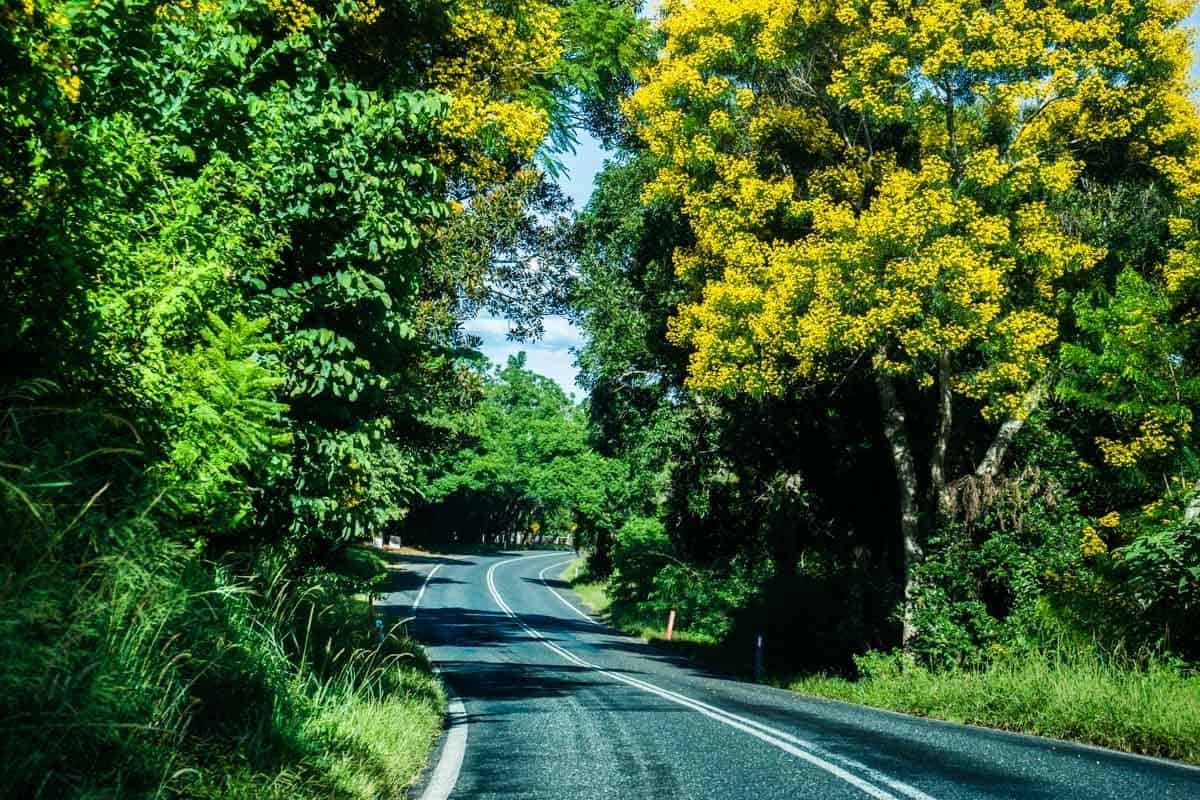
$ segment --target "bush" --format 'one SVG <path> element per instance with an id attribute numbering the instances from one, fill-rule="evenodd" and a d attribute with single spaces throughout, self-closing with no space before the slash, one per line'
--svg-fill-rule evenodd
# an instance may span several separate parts
<path id="1" fill-rule="evenodd" d="M 657 519 L 641 517 L 636 517 L 629 520 L 617 531 L 612 549 L 613 572 L 610 579 L 615 595 L 624 599 L 643 600 L 650 598 L 658 572 L 670 561 L 671 545 L 663 524 Z"/>
<path id="2" fill-rule="evenodd" d="M 106 552 L 79 568 L 60 558 L 47 558 L 27 572 L 6 567 L 0 583 L 0 661 L 6 665 L 0 684 L 0 712 L 10 723 L 0 735 L 0 755 L 9 768 L 5 797 L 139 797 L 143 796 L 371 798 L 399 795 L 419 769 L 440 723 L 441 695 L 410 643 L 394 639 L 381 646 L 372 645 L 365 610 L 336 595 L 269 581 L 201 560 L 196 554 L 166 541 L 150 526 L 124 532 L 119 552 Z M 51 556 L 61 556 L 62 540 L 52 543 Z"/>
<path id="3" fill-rule="evenodd" d="M 346 592 L 365 588 L 378 572 L 371 559 L 354 552 L 342 557 L 343 575 L 307 566 L 269 549 L 211 560 L 202 541 L 177 521 L 170 492 L 149 492 L 133 448 L 110 438 L 96 418 L 84 413 L 22 418 L 20 427 L 0 427 L 0 584 L 0 752 L 7 774 L 0 798 L 262 797 L 371 799 L 399 795 L 418 771 L 440 726 L 441 692 L 412 643 L 394 637 L 381 645 L 373 639 L 365 606 Z M 83 449 L 84 458 L 64 459 L 68 446 Z"/>

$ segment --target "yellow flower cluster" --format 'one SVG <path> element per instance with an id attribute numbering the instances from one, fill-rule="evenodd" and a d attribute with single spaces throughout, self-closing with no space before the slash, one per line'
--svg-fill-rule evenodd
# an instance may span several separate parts
<path id="1" fill-rule="evenodd" d="M 78 103 L 84 83 L 77 73 L 77 66 L 70 36 L 72 18 L 77 12 L 73 6 L 61 0 L 21 0 L 19 5 L 4 11 L 2 25 L 6 30 L 6 36 L 16 38 L 18 51 L 57 86 L 64 99 L 71 103 Z M 17 111 L 0 100 L 0 116 L 7 117 Z"/>
<path id="2" fill-rule="evenodd" d="M 512 157 L 527 161 L 546 137 L 550 123 L 549 112 L 534 100 L 528 88 L 537 77 L 552 69 L 563 53 L 558 28 L 560 13 L 548 0 L 518 0 L 502 14 L 481 0 L 460 0 L 451 12 L 450 50 L 455 54 L 436 63 L 431 71 L 432 86 L 451 97 L 450 111 L 440 125 L 447 144 L 439 159 L 471 179 L 487 182 L 496 180 L 504 173 L 504 163 Z"/>
<path id="3" fill-rule="evenodd" d="M 82 84 L 80 77 L 74 74 L 62 75 L 57 78 L 56 82 L 69 102 L 74 103 L 78 102 L 80 96 Z"/>
<path id="4" fill-rule="evenodd" d="M 363 26 L 368 26 L 374 24 L 382 15 L 383 9 L 378 0 L 360 0 L 349 13 L 349 17 L 356 23 Z"/>
<path id="5" fill-rule="evenodd" d="M 1194 290 L 1200 286 L 1200 239 L 1195 238 L 1195 234 L 1189 231 L 1179 233 L 1181 243 L 1169 253 L 1163 271 L 1168 291 L 1177 295 Z"/>
<path id="6" fill-rule="evenodd" d="M 1098 146 L 1124 147 L 1173 184 L 1181 196 L 1200 193 L 1200 122 L 1188 97 L 1186 35 L 1178 28 L 1187 8 L 1174 0 L 1090 0 L 1082 5 L 1058 0 L 888 0 L 816 2 L 792 0 L 672 0 L 664 5 L 662 49 L 624 109 L 660 167 L 644 198 L 677 201 L 690 222 L 695 244 L 676 253 L 675 270 L 695 291 L 670 325 L 669 338 L 691 349 L 688 384 L 700 390 L 780 394 L 793 383 L 826 379 L 866 352 L 881 369 L 930 384 L 940 355 L 952 355 L 955 390 L 982 401 L 989 419 L 1020 414 L 1024 392 L 1046 371 L 1058 333 L 1061 288 L 1072 274 L 1091 269 L 1105 253 L 1083 241 L 1052 212 L 1053 199 L 1078 184 L 1085 152 Z M 1200 279 L 1199 235 L 1191 252 L 1175 255 L 1177 281 Z M 902 145 L 869 134 L 891 123 L 912 129 Z M 813 52 L 836 54 L 825 68 Z"/>
<path id="7" fill-rule="evenodd" d="M 1165 454 L 1173 448 L 1177 435 L 1185 436 L 1192 430 L 1187 422 L 1176 423 L 1160 414 L 1152 413 L 1139 423 L 1137 435 L 1126 443 L 1106 437 L 1097 437 L 1096 442 L 1106 463 L 1115 467 L 1133 467 L 1145 459 Z"/>
<path id="8" fill-rule="evenodd" d="M 284 30 L 290 33 L 304 30 L 311 25 L 316 13 L 313 8 L 302 0 L 267 0 L 268 7 L 279 21 Z"/>
<path id="9" fill-rule="evenodd" d="M 1081 553 L 1086 558 L 1092 558 L 1101 556 L 1107 554 L 1108 550 L 1108 546 L 1098 534 L 1095 528 L 1089 525 L 1083 528 L 1080 546 Z"/>
<path id="10" fill-rule="evenodd" d="M 169 18 L 175 21 L 182 21 L 195 20 L 197 14 L 213 14 L 220 10 L 220 6 L 212 0 L 175 0 L 171 2 L 162 4 L 155 9 L 155 16 L 159 18 Z"/>

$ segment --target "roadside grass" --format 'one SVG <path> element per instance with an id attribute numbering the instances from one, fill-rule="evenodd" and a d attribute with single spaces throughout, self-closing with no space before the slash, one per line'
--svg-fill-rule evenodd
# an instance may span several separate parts
<path id="1" fill-rule="evenodd" d="M 270 800 L 333 798 L 348 800 L 373 800 L 404 797 L 424 765 L 442 724 L 442 688 L 428 672 L 392 657 L 387 665 L 373 664 L 374 657 L 365 654 L 332 679 L 313 679 L 296 688 L 297 714 L 276 720 L 282 734 L 294 743 L 294 750 L 277 771 L 248 768 L 237 763 L 213 764 L 201 774 L 218 778 L 214 785 L 206 787 L 203 781 L 188 788 L 192 796 L 225 800 Z"/>
<path id="2" fill-rule="evenodd" d="M 585 558 L 578 558 L 568 564 L 559 577 L 562 581 L 566 582 L 592 612 L 603 617 L 609 609 L 611 601 L 607 591 L 606 582 L 593 579 L 587 572 Z"/>
<path id="3" fill-rule="evenodd" d="M 15 533 L 5 542 L 0 567 L 0 701 L 7 722 L 0 731 L 0 756 L 10 778 L 0 790 L 0 797 L 184 797 L 202 800 L 370 800 L 402 798 L 418 775 L 441 729 L 444 694 L 415 643 L 398 634 L 379 642 L 371 631 L 364 597 L 347 596 L 338 577 L 299 586 L 269 568 L 257 575 L 250 564 L 215 564 L 170 541 L 153 528 L 123 530 L 116 547 L 101 543 L 96 556 L 82 564 L 72 558 L 71 539 L 2 513 Z M 350 552 L 345 573 L 369 578 L 381 564 L 369 552 Z"/>
<path id="4" fill-rule="evenodd" d="M 1082 649 L 1045 654 L 1010 655 L 981 668 L 932 671 L 893 655 L 872 655 L 860 660 L 861 677 L 856 680 L 825 676 L 807 676 L 779 682 L 796 692 L 946 720 L 1098 745 L 1120 750 L 1200 764 L 1200 677 L 1184 675 L 1161 659 L 1140 663 L 1124 657 L 1104 657 Z"/>
<path id="5" fill-rule="evenodd" d="M 799 693 L 945 720 L 1096 745 L 1124 751 L 1200 764 L 1200 675 L 1187 675 L 1162 659 L 1137 660 L 1118 654 L 1099 655 L 1093 648 L 1063 642 L 1046 653 L 1009 654 L 979 668 L 930 670 L 898 655 L 873 653 L 858 659 L 860 677 L 853 679 L 829 675 L 772 676 L 769 683 Z M 611 600 L 605 583 L 588 576 L 582 558 L 570 564 L 559 577 L 614 628 L 728 674 L 747 678 L 751 671 L 751 656 L 734 645 L 677 629 L 672 642 L 665 641 L 665 620 L 652 619 L 635 605 Z"/>

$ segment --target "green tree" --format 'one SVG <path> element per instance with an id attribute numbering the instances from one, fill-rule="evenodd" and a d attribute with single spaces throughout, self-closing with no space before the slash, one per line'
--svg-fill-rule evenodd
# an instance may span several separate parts
<path id="1" fill-rule="evenodd" d="M 906 640 L 912 636 L 913 568 L 922 557 L 922 527 L 952 517 L 956 486 L 995 478 L 1017 432 L 1044 397 L 1061 330 L 1069 330 L 1071 292 L 1093 278 L 1105 251 L 1064 223 L 1060 212 L 1084 177 L 1108 183 L 1150 175 L 1181 202 L 1193 198 L 1199 123 L 1187 97 L 1188 40 L 1179 27 L 1184 10 L 1151 4 L 1103 5 L 1083 12 L 1068 4 L 1034 8 L 938 2 L 863 10 L 846 4 L 815 9 L 802 4 L 700 2 L 668 9 L 665 47 L 628 107 L 649 150 L 660 158 L 659 175 L 647 194 L 674 198 L 688 218 L 695 241 L 676 251 L 675 267 L 694 292 L 672 322 L 672 340 L 691 348 L 688 383 L 698 390 L 755 396 L 785 396 L 807 385 L 835 385 L 854 370 L 867 370 L 877 385 L 881 424 L 893 456 L 899 488 Z M 951 440 L 965 426 L 973 440 L 951 453 Z M 992 428 L 981 443 L 976 413 Z"/>
<path id="2" fill-rule="evenodd" d="M 419 524 L 429 526 L 425 534 L 434 536 L 523 535 L 536 523 L 543 535 L 573 536 L 578 540 L 609 534 L 620 522 L 624 468 L 620 462 L 600 456 L 590 448 L 585 414 L 552 380 L 527 370 L 524 353 L 514 356 L 488 380 L 472 429 L 472 438 L 442 464 L 427 493 L 428 506 L 419 514 Z"/>

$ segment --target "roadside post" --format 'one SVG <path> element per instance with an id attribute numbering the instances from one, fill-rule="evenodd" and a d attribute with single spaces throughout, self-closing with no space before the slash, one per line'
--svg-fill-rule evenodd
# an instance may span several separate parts
<path id="1" fill-rule="evenodd" d="M 764 638 L 761 633 L 756 636 L 756 643 L 754 657 L 754 679 L 756 683 L 762 682 L 764 665 L 763 653 L 764 649 Z"/>
<path id="2" fill-rule="evenodd" d="M 676 619 L 676 611 L 672 608 L 669 613 L 668 618 L 665 637 L 667 641 L 671 641 L 673 637 L 673 631 Z"/>

